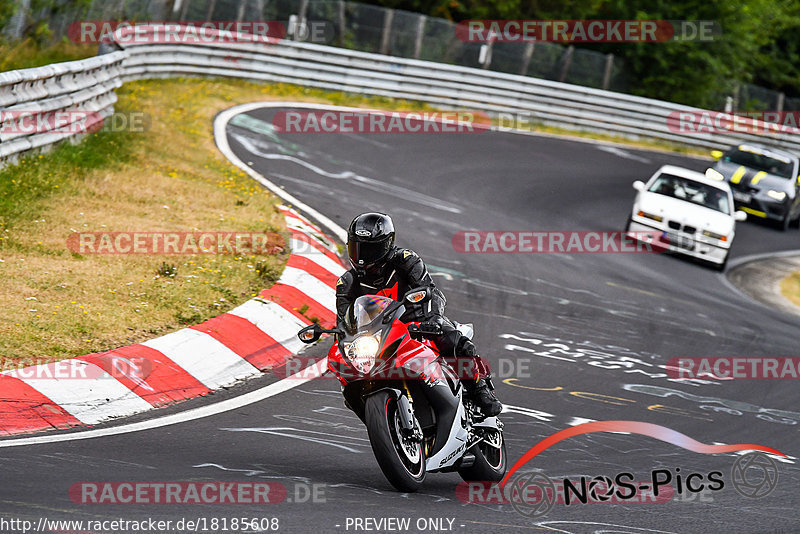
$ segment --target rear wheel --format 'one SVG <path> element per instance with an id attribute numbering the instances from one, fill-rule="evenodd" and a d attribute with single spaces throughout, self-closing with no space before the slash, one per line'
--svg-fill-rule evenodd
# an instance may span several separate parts
<path id="1" fill-rule="evenodd" d="M 479 481 L 496 482 L 502 480 L 505 475 L 507 467 L 506 460 L 506 447 L 502 432 L 497 430 L 487 430 L 483 440 L 468 450 L 476 457 L 473 465 L 457 470 L 464 481 Z"/>
<path id="2" fill-rule="evenodd" d="M 408 492 L 415 492 L 420 488 L 426 476 L 425 459 L 421 443 L 404 435 L 398 411 L 397 401 L 389 392 L 381 391 L 367 398 L 365 409 L 365 418 L 369 439 L 375 456 L 382 471 L 391 484 L 398 490 Z"/>

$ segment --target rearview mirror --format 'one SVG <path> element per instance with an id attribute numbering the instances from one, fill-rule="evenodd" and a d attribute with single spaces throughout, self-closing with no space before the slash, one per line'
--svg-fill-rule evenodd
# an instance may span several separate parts
<path id="1" fill-rule="evenodd" d="M 645 185 L 643 181 L 637 180 L 638 181 L 634 181 L 632 185 L 635 190 L 640 191 L 644 191 L 645 187 Z"/>
<path id="2" fill-rule="evenodd" d="M 346 335 L 343 331 L 337 328 L 325 329 L 315 323 L 300 330 L 297 335 L 301 342 L 308 344 L 318 340 L 322 334 Z"/>
<path id="3" fill-rule="evenodd" d="M 314 342 L 318 340 L 323 332 L 320 326 L 315 323 L 304 328 L 299 331 L 297 335 L 300 340 L 304 343 L 309 344 Z"/>
<path id="4" fill-rule="evenodd" d="M 712 150 L 710 153 L 710 154 L 714 160 L 718 160 L 723 156 L 723 152 L 719 150 Z"/>
<path id="5" fill-rule="evenodd" d="M 739 210 L 737 210 L 734 215 L 736 221 L 741 222 L 746 220 L 747 218 L 747 213 L 743 211 Z"/>

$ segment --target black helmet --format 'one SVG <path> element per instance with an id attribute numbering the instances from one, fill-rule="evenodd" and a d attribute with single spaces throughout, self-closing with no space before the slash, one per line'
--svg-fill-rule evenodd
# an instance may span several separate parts
<path id="1" fill-rule="evenodd" d="M 362 214 L 354 218 L 349 227 L 347 247 L 350 260 L 353 266 L 359 269 L 367 269 L 386 257 L 393 247 L 395 239 L 395 230 L 392 220 L 388 215 L 373 212 Z"/>

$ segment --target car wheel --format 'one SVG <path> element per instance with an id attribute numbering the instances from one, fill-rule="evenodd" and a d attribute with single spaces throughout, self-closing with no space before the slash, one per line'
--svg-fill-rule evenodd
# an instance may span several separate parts
<path id="1" fill-rule="evenodd" d="M 790 228 L 791 222 L 791 217 L 790 213 L 787 213 L 783 219 L 779 223 L 781 231 L 786 231 Z"/>
<path id="2" fill-rule="evenodd" d="M 722 263 L 713 263 L 709 262 L 709 265 L 716 270 L 720 272 L 724 271 L 727 265 L 729 254 L 728 252 L 724 258 Z"/>
<path id="3" fill-rule="evenodd" d="M 625 232 L 629 232 L 630 231 L 630 227 L 632 220 L 632 215 L 629 215 L 625 224 L 624 229 Z"/>
<path id="4" fill-rule="evenodd" d="M 798 215 L 795 219 L 791 221 L 790 226 L 791 228 L 800 229 L 800 214 L 798 214 Z"/>

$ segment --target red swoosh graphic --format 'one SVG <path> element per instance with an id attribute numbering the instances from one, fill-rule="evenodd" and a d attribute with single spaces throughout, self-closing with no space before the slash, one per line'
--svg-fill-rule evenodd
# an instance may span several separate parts
<path id="1" fill-rule="evenodd" d="M 786 455 L 772 448 L 756 444 L 711 445 L 702 443 L 674 430 L 656 424 L 634 421 L 600 421 L 584 423 L 558 432 L 542 440 L 526 452 L 510 469 L 500 485 L 505 485 L 509 478 L 520 468 L 537 455 L 560 441 L 579 435 L 600 432 L 624 432 L 648 436 L 683 448 L 694 452 L 707 454 L 732 452 L 744 450 L 754 450 L 766 452 L 782 456 Z"/>

